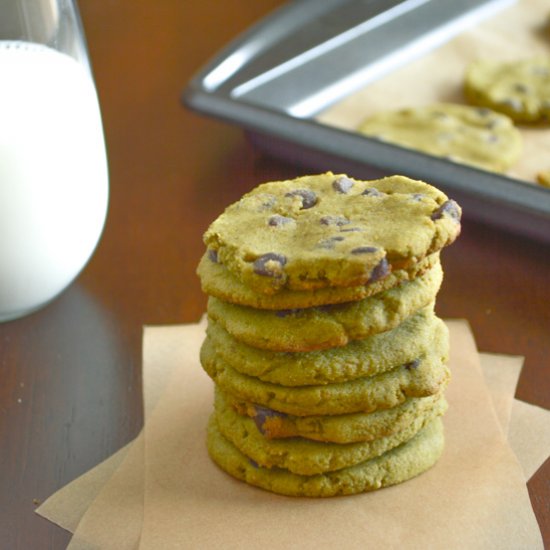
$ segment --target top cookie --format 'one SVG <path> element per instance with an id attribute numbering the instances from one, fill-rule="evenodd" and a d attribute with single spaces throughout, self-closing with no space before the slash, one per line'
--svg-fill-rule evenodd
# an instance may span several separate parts
<path id="1" fill-rule="evenodd" d="M 520 122 L 538 122 L 543 121 L 547 123 L 550 121 L 550 57 L 541 57 L 508 62 L 489 60 L 479 60 L 471 64 L 467 71 L 465 79 L 465 93 L 470 101 L 478 105 L 486 106 L 505 114 L 514 120 Z"/>
<path id="2" fill-rule="evenodd" d="M 343 175 L 329 173 L 285 181 L 264 183 L 230 206 L 210 226 L 203 237 L 210 258 L 223 265 L 244 284 L 257 292 L 273 294 L 282 289 L 299 290 L 312 290 L 329 287 L 344 287 L 372 283 L 388 276 L 393 269 L 407 268 L 454 241 L 460 231 L 461 208 L 442 192 L 426 183 L 401 176 L 394 176 L 372 181 L 358 181 Z"/>

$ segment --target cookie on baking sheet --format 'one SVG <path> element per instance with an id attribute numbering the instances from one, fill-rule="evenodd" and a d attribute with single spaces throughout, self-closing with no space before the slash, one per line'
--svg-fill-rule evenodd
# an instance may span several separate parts
<path id="1" fill-rule="evenodd" d="M 244 454 L 260 466 L 266 468 L 283 468 L 295 474 L 312 475 L 341 469 L 378 456 L 411 439 L 436 416 L 433 408 L 428 414 L 416 417 L 405 428 L 390 435 L 369 441 L 343 444 L 314 441 L 302 438 L 281 439 L 269 440 L 257 431 L 254 421 L 247 416 L 240 415 L 227 405 L 219 393 L 215 403 L 215 418 L 222 435 Z"/>
<path id="2" fill-rule="evenodd" d="M 229 394 L 224 394 L 218 388 L 216 392 L 238 413 L 252 418 L 259 432 L 269 439 L 281 439 L 293 437 L 300 437 L 317 441 L 337 443 L 350 443 L 373 440 L 391 435 L 404 429 L 417 418 L 429 415 L 440 416 L 447 410 L 448 405 L 442 391 L 428 397 L 409 398 L 401 404 L 389 409 L 382 409 L 369 413 L 356 413 L 336 415 L 294 416 L 261 406 L 236 399 Z"/>
<path id="3" fill-rule="evenodd" d="M 541 171 L 537 173 L 537 183 L 544 187 L 550 188 L 550 170 L 545 170 L 547 171 Z"/>
<path id="4" fill-rule="evenodd" d="M 485 106 L 505 114 L 515 121 L 527 123 L 550 122 L 550 57 L 537 57 L 535 58 L 506 61 L 481 59 L 474 62 L 468 67 L 465 77 L 465 93 L 469 101 L 477 105 Z"/>
<path id="5" fill-rule="evenodd" d="M 215 261 L 215 256 L 205 252 L 199 263 L 197 270 L 201 283 L 202 290 L 207 294 L 226 302 L 262 309 L 275 310 L 303 308 L 361 300 L 369 296 L 393 287 L 402 282 L 411 280 L 424 273 L 439 262 L 440 253 L 436 252 L 430 255 L 405 269 L 394 269 L 388 276 L 368 284 L 348 287 L 327 287 L 311 291 L 281 289 L 274 295 L 255 292 L 244 284 L 221 264 Z"/>
<path id="6" fill-rule="evenodd" d="M 439 418 L 432 421 L 415 436 L 407 442 L 377 457 L 352 466 L 331 472 L 309 476 L 294 474 L 285 469 L 275 468 L 263 468 L 242 453 L 220 433 L 214 417 L 211 417 L 208 428 L 207 444 L 209 453 L 213 461 L 225 472 L 249 484 L 277 493 L 290 496 L 323 497 L 354 494 L 379 489 L 383 487 L 397 484 L 417 476 L 434 465 L 442 454 L 444 443 L 443 426 Z"/>
<path id="7" fill-rule="evenodd" d="M 297 353 L 277 352 L 255 348 L 236 340 L 217 323 L 211 320 L 207 329 L 207 336 L 203 344 L 230 366 L 241 373 L 256 377 L 264 381 L 287 386 L 316 385 L 347 381 L 357 378 L 374 375 L 414 361 L 432 350 L 444 355 L 449 347 L 448 330 L 444 322 L 435 315 L 432 304 L 411 316 L 392 330 L 380 333 L 364 339 L 352 341 L 346 346 L 319 351 Z"/>
<path id="8" fill-rule="evenodd" d="M 328 173 L 262 184 L 226 209 L 210 226 L 203 236 L 211 258 L 221 264 L 253 291 L 273 294 L 283 288 L 293 290 L 314 290 L 327 287 L 346 287 L 372 283 L 388 277 L 392 270 L 406 269 L 454 241 L 460 231 L 461 208 L 442 192 L 426 183 L 399 176 L 393 176 L 373 181 L 357 181 L 346 176 Z"/>
<path id="9" fill-rule="evenodd" d="M 503 172 L 510 168 L 520 156 L 522 145 L 521 135 L 509 118 L 488 109 L 449 103 L 436 103 L 431 105 L 377 113 L 362 122 L 357 131 L 361 133 L 380 140 L 389 142 L 461 163 L 467 164 L 493 171 Z"/>
<path id="10" fill-rule="evenodd" d="M 238 399 L 267 407 L 285 413 L 300 416 L 341 414 L 360 412 L 371 412 L 378 409 L 390 408 L 400 404 L 410 397 L 424 397 L 438 393 L 447 384 L 450 374 L 446 365 L 447 355 L 429 354 L 419 358 L 412 363 L 399 366 L 389 371 L 376 375 L 334 384 L 292 387 L 288 387 L 261 381 L 257 378 L 239 373 L 222 360 L 208 347 L 202 346 L 200 355 L 201 363 L 206 372 L 224 392 L 229 393 Z"/>
<path id="11" fill-rule="evenodd" d="M 262 310 L 223 302 L 213 297 L 209 297 L 207 309 L 209 318 L 218 323 L 236 339 L 253 347 L 277 351 L 300 352 L 324 349 L 347 345 L 350 341 L 360 339 L 394 328 L 415 312 L 433 302 L 440 287 L 443 276 L 441 264 L 439 263 L 428 271 L 412 280 L 359 301 L 304 309 L 275 311 L 271 310 Z"/>

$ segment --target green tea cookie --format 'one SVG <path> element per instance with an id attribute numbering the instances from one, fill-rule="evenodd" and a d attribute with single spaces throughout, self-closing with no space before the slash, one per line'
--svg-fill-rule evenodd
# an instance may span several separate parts
<path id="1" fill-rule="evenodd" d="M 402 282 L 411 280 L 424 273 L 439 262 L 439 252 L 430 255 L 405 269 L 394 269 L 388 276 L 365 285 L 346 287 L 327 287 L 311 291 L 292 290 L 282 289 L 274 295 L 255 292 L 244 284 L 221 264 L 213 260 L 212 254 L 205 253 L 201 259 L 197 271 L 201 281 L 202 290 L 207 294 L 226 302 L 253 307 L 253 308 L 275 310 L 303 308 L 361 300 L 367 297 L 393 287 Z"/>
<path id="2" fill-rule="evenodd" d="M 294 290 L 312 290 L 334 286 L 355 286 L 372 283 L 388 276 L 393 269 L 405 269 L 454 241 L 460 231 L 461 208 L 443 193 L 430 185 L 401 176 L 395 176 L 373 181 L 357 181 L 342 175 L 327 173 L 287 181 L 264 183 L 230 206 L 210 226 L 203 237 L 210 257 L 224 266 L 244 284 L 257 292 L 273 294 L 283 288 Z"/>
<path id="3" fill-rule="evenodd" d="M 213 417 L 209 422 L 207 442 L 208 451 L 213 461 L 228 474 L 249 484 L 273 492 L 290 496 L 323 497 L 361 493 L 400 483 L 416 476 L 427 470 L 435 464 L 443 452 L 444 444 L 443 426 L 440 419 L 436 419 L 409 441 L 379 456 L 356 465 L 332 472 L 310 476 L 294 474 L 286 470 L 275 468 L 269 469 L 260 467 L 243 454 L 221 434 Z"/>
<path id="4" fill-rule="evenodd" d="M 493 171 L 503 172 L 513 165 L 521 153 L 521 135 L 508 117 L 486 109 L 456 104 L 441 103 L 421 107 L 400 109 L 401 110 L 377 113 L 363 122 L 358 130 L 365 135 L 461 163 L 472 165 Z"/>
<path id="5" fill-rule="evenodd" d="M 411 439 L 436 416 L 430 415 L 416 417 L 406 428 L 391 435 L 370 441 L 344 444 L 319 442 L 300 438 L 270 440 L 261 435 L 257 430 L 253 420 L 245 416 L 241 416 L 225 403 L 222 397 L 218 395 L 215 404 L 215 418 L 221 434 L 246 456 L 263 468 L 283 468 L 295 474 L 312 475 L 341 469 L 378 456 Z"/>
<path id="6" fill-rule="evenodd" d="M 230 366 L 241 373 L 256 377 L 264 381 L 287 386 L 315 385 L 346 381 L 361 377 L 371 376 L 412 362 L 432 349 L 445 356 L 449 346 L 448 330 L 444 322 L 435 316 L 432 305 L 417 312 L 392 330 L 377 334 L 364 339 L 352 341 L 346 346 L 319 351 L 297 353 L 277 352 L 255 348 L 236 340 L 219 325 L 211 320 L 207 329 L 207 336 L 203 344 Z"/>
<path id="7" fill-rule="evenodd" d="M 465 93 L 469 101 L 475 104 L 488 107 L 505 114 L 517 122 L 525 122 L 530 123 L 542 121 L 546 123 L 550 120 L 550 57 L 539 57 L 508 62 L 496 60 L 478 60 L 470 65 L 465 75 Z"/>
<path id="8" fill-rule="evenodd" d="M 546 170 L 548 171 L 540 171 L 537 175 L 537 181 L 541 186 L 545 187 L 550 188 L 550 170 Z"/>
<path id="9" fill-rule="evenodd" d="M 242 374 L 225 363 L 206 347 L 202 347 L 200 357 L 203 368 L 224 392 L 231 394 L 238 399 L 262 405 L 268 408 L 298 416 L 344 414 L 358 412 L 371 412 L 375 410 L 394 407 L 402 403 L 409 397 L 424 397 L 438 393 L 447 383 L 450 375 L 449 370 L 444 364 L 448 356 L 427 355 L 419 358 L 413 363 L 397 367 L 389 371 L 369 377 L 359 378 L 351 381 L 325 385 L 289 387 L 263 382 L 257 378 Z"/>
<path id="10" fill-rule="evenodd" d="M 383 409 L 368 413 L 356 413 L 337 415 L 295 416 L 236 399 L 229 394 L 224 394 L 224 398 L 239 414 L 248 416 L 252 418 L 258 430 L 269 439 L 277 439 L 293 437 L 300 437 L 317 441 L 340 443 L 349 443 L 367 441 L 389 436 L 406 428 L 417 418 L 429 415 L 443 415 L 448 406 L 442 392 L 431 396 L 408 399 L 401 404 L 389 409 Z"/>
<path id="11" fill-rule="evenodd" d="M 213 297 L 209 297 L 207 310 L 209 318 L 218 323 L 236 339 L 254 347 L 277 351 L 299 352 L 317 350 L 346 345 L 351 341 L 364 338 L 393 328 L 420 309 L 433 302 L 440 287 L 443 276 L 441 265 L 437 263 L 433 268 L 417 278 L 362 300 L 354 302 L 303 309 L 275 311 L 257 309 L 223 302 Z"/>

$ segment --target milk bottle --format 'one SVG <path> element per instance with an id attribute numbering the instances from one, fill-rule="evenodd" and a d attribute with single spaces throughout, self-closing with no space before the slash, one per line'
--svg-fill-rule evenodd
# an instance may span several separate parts
<path id="1" fill-rule="evenodd" d="M 105 222 L 108 199 L 108 170 L 98 101 L 92 78 L 86 67 L 68 55 L 43 45 L 26 42 L 0 40 L 0 321 L 17 317 L 42 306 L 55 297 L 73 281 L 89 259 L 97 244 Z"/>

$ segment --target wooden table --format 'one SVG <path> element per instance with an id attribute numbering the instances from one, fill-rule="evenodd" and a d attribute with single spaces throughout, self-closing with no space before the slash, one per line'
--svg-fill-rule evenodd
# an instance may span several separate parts
<path id="1" fill-rule="evenodd" d="M 68 534 L 32 513 L 37 504 L 136 436 L 142 424 L 141 385 L 141 340 L 143 325 L 193 322 L 199 319 L 206 305 L 194 270 L 203 250 L 201 234 L 224 207 L 259 182 L 299 175 L 299 169 L 255 153 L 239 129 L 190 113 L 180 106 L 179 94 L 192 74 L 230 39 L 281 2 L 273 0 L 182 1 L 178 0 L 107 2 L 79 0 L 102 109 L 110 161 L 111 189 L 109 215 L 102 240 L 93 258 L 76 282 L 60 298 L 32 316 L 0 325 L 0 547 L 8 549 L 64 548 L 69 540 Z M 522 355 L 526 358 L 516 397 L 550 409 L 550 248 L 465 220 L 462 237 L 444 253 L 446 276 L 437 306 L 440 316 L 468 318 L 473 328 L 480 350 Z M 550 546 L 550 462 L 546 463 L 529 483 L 530 494 L 546 543 Z"/>

